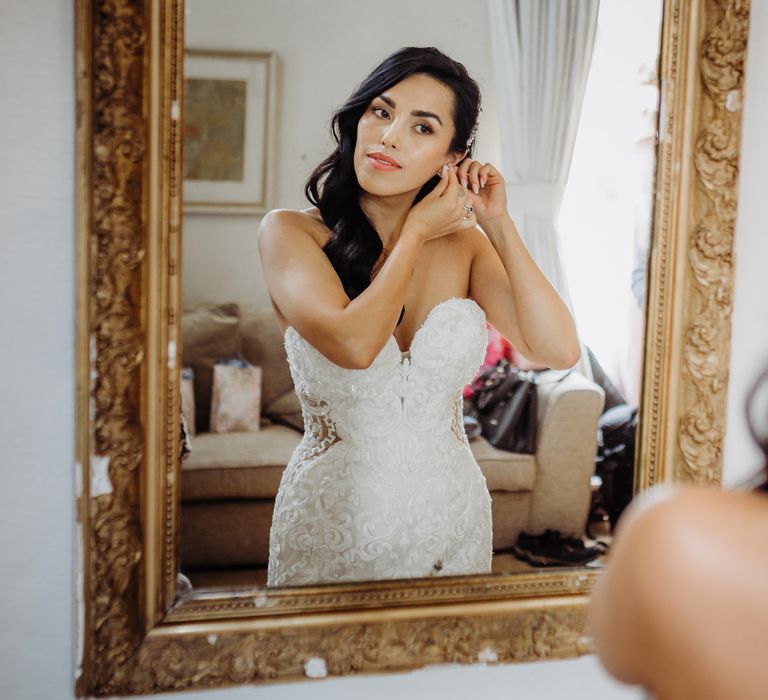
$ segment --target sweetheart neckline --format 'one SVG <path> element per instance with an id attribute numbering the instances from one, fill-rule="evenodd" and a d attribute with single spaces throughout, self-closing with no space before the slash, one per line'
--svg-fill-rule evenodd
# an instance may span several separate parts
<path id="1" fill-rule="evenodd" d="M 404 351 L 400 349 L 400 348 L 394 333 L 390 335 L 390 339 L 395 341 L 395 344 L 401 356 L 409 356 L 418 335 L 427 322 L 434 311 L 440 306 L 450 301 L 467 301 L 473 303 L 478 309 L 483 310 L 473 299 L 465 297 L 450 297 L 435 304 L 429 311 L 422 322 L 414 333 L 408 349 Z"/>
<path id="2" fill-rule="evenodd" d="M 480 311 L 484 311 L 480 305 L 475 300 L 468 297 L 457 297 L 453 296 L 443 300 L 434 305 L 429 311 L 425 317 L 424 321 L 420 325 L 415 332 L 410 344 L 408 350 L 401 350 L 394 334 L 391 334 L 387 342 L 394 341 L 397 349 L 400 355 L 401 363 L 403 358 L 410 355 L 418 335 L 421 331 L 435 310 L 442 305 L 452 301 L 461 301 L 470 302 L 476 306 Z M 299 337 L 303 339 L 311 346 L 311 345 L 292 325 L 288 325 L 283 335 L 284 342 L 289 330 L 291 330 Z"/>

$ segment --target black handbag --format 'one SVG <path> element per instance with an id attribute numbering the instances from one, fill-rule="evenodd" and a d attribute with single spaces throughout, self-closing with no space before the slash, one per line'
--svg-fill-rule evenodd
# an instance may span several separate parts
<path id="1" fill-rule="evenodd" d="M 510 366 L 506 359 L 501 359 L 497 364 L 480 375 L 474 384 L 475 391 L 472 398 L 472 415 L 480 422 L 482 436 L 494 447 L 511 452 L 531 454 L 535 452 L 537 433 L 537 412 L 538 408 L 537 377 L 533 371 L 520 370 Z"/>
<path id="2" fill-rule="evenodd" d="M 481 427 L 481 434 L 490 444 L 499 449 L 516 453 L 535 454 L 538 434 L 538 402 L 539 370 L 523 370 L 511 366 L 507 358 L 501 358 L 495 366 L 488 369 L 478 376 L 473 383 L 474 393 L 472 397 L 470 414 L 477 419 Z M 553 383 L 561 382 L 573 369 L 556 379 Z"/>

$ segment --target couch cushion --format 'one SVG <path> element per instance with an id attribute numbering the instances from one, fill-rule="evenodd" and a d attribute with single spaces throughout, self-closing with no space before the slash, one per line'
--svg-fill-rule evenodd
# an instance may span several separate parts
<path id="1" fill-rule="evenodd" d="M 292 389 L 287 392 L 268 405 L 264 410 L 265 415 L 275 422 L 291 427 L 302 432 L 304 431 L 303 415 L 298 397 L 295 391 Z"/>
<path id="2" fill-rule="evenodd" d="M 534 455 L 516 453 L 500 450 L 494 447 L 484 437 L 480 436 L 470 441 L 470 448 L 482 471 L 485 476 L 489 491 L 529 491 L 533 489 L 535 482 L 536 464 Z"/>
<path id="3" fill-rule="evenodd" d="M 267 424 L 255 433 L 201 433 L 191 439 L 191 453 L 182 464 L 182 482 L 181 495 L 182 501 L 192 501 L 216 499 L 272 498 L 276 496 L 282 473 L 296 447 L 302 438 L 302 434 L 290 428 L 279 425 Z"/>
<path id="4" fill-rule="evenodd" d="M 201 433 L 191 439 L 192 452 L 182 464 L 182 501 L 218 499 L 275 498 L 284 469 L 302 437 L 302 433 L 286 426 L 266 422 L 257 433 L 229 433 L 223 434 Z M 496 449 L 480 436 L 470 442 L 470 447 L 485 477 L 489 491 L 532 491 L 535 481 L 535 460 L 532 455 L 516 454 Z"/>
<path id="5" fill-rule="evenodd" d="M 242 351 L 244 356 L 251 364 L 262 367 L 262 407 L 266 407 L 277 398 L 294 389 L 283 338 L 277 318 L 272 310 L 243 305 L 241 309 L 241 319 L 240 332 L 242 340 Z"/>
<path id="6" fill-rule="evenodd" d="M 226 304 L 204 304 L 185 310 L 182 316 L 182 366 L 192 368 L 194 372 L 195 424 L 196 432 L 201 433 L 209 430 L 213 367 L 217 360 L 238 357 L 241 351 L 240 328 L 240 310 L 236 303 Z"/>

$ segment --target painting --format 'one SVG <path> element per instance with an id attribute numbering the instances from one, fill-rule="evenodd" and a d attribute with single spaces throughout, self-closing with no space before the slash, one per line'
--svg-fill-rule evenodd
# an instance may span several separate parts
<path id="1" fill-rule="evenodd" d="M 272 208 L 271 201 L 274 132 L 276 54 L 201 50 L 186 50 L 185 58 L 183 129 L 184 213 L 241 214 L 264 214 Z"/>

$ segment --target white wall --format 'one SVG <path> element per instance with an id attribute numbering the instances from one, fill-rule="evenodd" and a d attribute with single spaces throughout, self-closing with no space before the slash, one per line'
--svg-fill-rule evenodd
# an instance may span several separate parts
<path id="1" fill-rule="evenodd" d="M 0 697 L 10 699 L 66 698 L 73 681 L 74 417 L 74 86 L 73 29 L 74 3 L 18 0 L 5 1 L 0 10 L 0 243 L 5 268 L 0 276 L 0 521 L 0 548 L 3 574 L 0 589 Z"/>
<path id="2" fill-rule="evenodd" d="M 0 537 L 4 575 L 0 590 L 0 697 L 16 700 L 55 700 L 71 698 L 74 673 L 73 578 L 74 550 L 74 209 L 74 118 L 73 3 L 62 0 L 4 0 L 0 28 L 0 212 L 0 234 L 6 266 L 0 278 L 0 349 L 3 361 L 0 370 L 0 469 Z M 620 688 L 603 675 L 592 656 L 576 660 L 486 668 L 449 666 L 390 676 L 372 676 L 219 691 L 173 694 L 174 698 L 351 698 L 518 698 L 640 698 L 640 693 Z M 766 112 L 766 96 L 756 89 L 768 79 L 768 57 L 756 38 L 768 30 L 768 6 L 754 2 L 750 49 L 751 93 L 747 98 L 738 243 L 738 276 L 733 352 L 734 382 L 750 376 L 751 356 L 768 354 L 765 320 L 766 274 L 750 257 L 766 253 L 764 227 L 768 205 L 762 199 L 767 143 L 760 124 Z M 750 453 L 748 443 L 735 432 L 726 457 Z M 732 401 L 729 422 L 740 424 L 740 408 Z M 726 477 L 741 468 L 738 462 L 727 461 Z M 747 335 L 757 327 L 763 329 L 759 335 Z"/>
<path id="3" fill-rule="evenodd" d="M 308 175 L 334 148 L 329 126 L 334 109 L 341 105 L 361 80 L 390 53 L 404 46 L 435 46 L 465 65 L 480 86 L 483 102 L 475 159 L 498 163 L 498 143 L 486 2 L 467 3 L 462 0 L 388 0 L 387 4 L 376 0 L 292 0 L 288 3 L 280 0 L 188 0 L 186 43 L 189 48 L 225 48 L 256 51 L 276 51 L 281 62 L 277 141 L 276 198 L 272 208 L 306 208 L 311 206 L 302 193 Z M 186 215 L 184 222 L 184 291 L 185 305 L 203 301 L 235 301 L 271 308 L 261 272 L 255 235 L 260 216 Z"/>
<path id="4" fill-rule="evenodd" d="M 768 363 L 768 196 L 768 167 L 768 137 L 764 126 L 768 123 L 768 93 L 765 88 L 768 77 L 768 43 L 764 40 L 768 29 L 768 2 L 754 2 L 751 6 L 750 33 L 748 47 L 740 170 L 739 193 L 734 255 L 735 277 L 734 301 L 728 395 L 728 418 L 724 451 L 724 486 L 732 487 L 762 469 L 763 457 L 747 430 L 744 408 L 747 393 L 759 373 Z"/>

